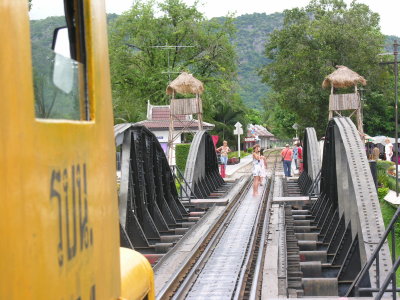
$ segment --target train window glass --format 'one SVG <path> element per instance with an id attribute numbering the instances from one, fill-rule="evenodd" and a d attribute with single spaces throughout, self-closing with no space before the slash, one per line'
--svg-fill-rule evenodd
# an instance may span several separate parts
<path id="1" fill-rule="evenodd" d="M 83 13 L 83 0 L 54 0 L 50 2 L 45 0 L 32 0 L 30 13 L 33 77 L 36 119 L 47 119 L 89 120 L 89 108 L 87 96 L 85 47 Z"/>

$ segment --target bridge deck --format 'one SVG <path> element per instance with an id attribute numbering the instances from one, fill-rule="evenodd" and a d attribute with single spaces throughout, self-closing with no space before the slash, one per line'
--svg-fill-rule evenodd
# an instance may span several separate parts
<path id="1" fill-rule="evenodd" d="M 247 193 L 242 202 L 235 215 L 229 224 L 219 242 L 205 265 L 202 269 L 186 298 L 187 299 L 231 299 L 235 293 L 237 286 L 237 281 L 241 273 L 252 232 L 254 228 L 257 213 L 260 207 L 262 193 L 257 197 L 252 196 L 251 188 Z"/>
<path id="2" fill-rule="evenodd" d="M 208 211 L 208 212 L 191 231 L 186 234 L 184 238 L 177 243 L 172 251 L 171 251 L 162 258 L 154 268 L 155 288 L 156 294 L 158 294 L 165 284 L 170 280 L 173 275 L 174 271 L 182 267 L 188 257 L 192 255 L 199 243 L 202 243 L 202 238 L 218 220 L 225 208 L 222 206 L 215 206 Z"/>

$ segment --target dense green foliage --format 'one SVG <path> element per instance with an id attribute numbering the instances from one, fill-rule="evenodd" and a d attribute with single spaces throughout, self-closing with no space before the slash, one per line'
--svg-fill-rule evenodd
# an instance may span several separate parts
<path id="1" fill-rule="evenodd" d="M 34 85 L 35 101 L 35 108 L 36 116 L 40 118 L 51 118 L 76 119 L 80 119 L 80 111 L 78 89 L 76 85 L 72 88 L 71 93 L 65 93 L 53 84 L 53 78 L 54 62 L 56 58 L 60 64 L 61 60 L 63 64 L 68 65 L 69 60 L 61 57 L 56 57 L 51 48 L 53 40 L 53 33 L 55 29 L 66 25 L 64 17 L 49 17 L 43 20 L 31 20 L 31 37 Z M 74 73 L 75 77 L 79 74 Z M 76 71 L 79 69 L 73 69 Z"/>
<path id="2" fill-rule="evenodd" d="M 393 163 L 385 161 L 377 161 L 378 177 L 378 184 L 383 187 L 378 188 L 378 195 L 380 206 L 385 228 L 387 228 L 393 217 L 397 209 L 391 204 L 384 200 L 384 198 L 392 187 L 394 186 L 393 191 L 395 188 L 395 183 L 394 178 L 389 177 L 386 172 L 390 168 L 393 166 Z M 397 222 L 395 226 L 396 244 L 396 249 L 397 257 L 400 252 L 400 222 Z M 393 251 L 392 247 L 391 238 L 391 233 L 388 238 L 389 242 L 390 251 Z M 400 280 L 400 269 L 396 273 L 397 280 Z"/>
<path id="3" fill-rule="evenodd" d="M 393 217 L 397 209 L 387 202 L 383 200 L 384 201 L 380 201 L 380 206 L 384 223 L 386 229 Z M 397 222 L 395 226 L 396 244 L 396 257 L 398 257 L 400 252 L 400 222 Z M 391 235 L 390 233 L 388 237 L 388 242 L 391 253 L 393 251 L 392 248 Z M 400 270 L 398 269 L 396 273 L 397 282 L 398 281 L 400 280 Z"/>
<path id="4" fill-rule="evenodd" d="M 46 18 L 42 20 L 31 20 L 31 43 L 33 68 L 35 103 L 35 108 L 36 116 L 42 118 L 71 119 L 80 119 L 80 113 L 79 90 L 77 85 L 78 71 L 83 71 L 83 68 L 73 68 L 70 64 L 70 60 L 59 56 L 57 57 L 51 49 L 53 41 L 53 34 L 55 29 L 66 25 L 65 17 L 60 16 Z M 74 82 L 71 93 L 66 93 L 55 86 L 53 80 L 54 62 L 56 58 L 60 64 L 61 60 L 65 66 L 69 66 L 73 70 Z M 115 18 L 117 15 L 108 15 L 109 19 Z"/>
<path id="5" fill-rule="evenodd" d="M 385 172 L 385 174 L 387 170 L 392 166 L 393 166 L 393 162 L 388 161 L 384 160 L 378 160 L 377 163 L 377 169 L 378 173 L 381 172 Z"/>
<path id="6" fill-rule="evenodd" d="M 396 179 L 388 174 L 388 170 L 391 169 L 395 168 L 394 163 L 392 162 L 379 160 L 378 162 L 377 160 L 377 177 L 379 186 L 390 189 L 395 191 L 396 189 Z"/>
<path id="7" fill-rule="evenodd" d="M 185 171 L 186 163 L 190 148 L 190 144 L 177 144 L 175 147 L 175 153 L 176 165 L 181 172 L 184 173 Z"/>
<path id="8" fill-rule="evenodd" d="M 180 0 L 166 0 L 157 4 L 150 1 L 136 1 L 131 9 L 116 19 L 112 24 L 109 37 L 113 96 L 115 117 L 117 122 L 126 121 L 138 121 L 145 118 L 146 103 L 148 99 L 153 104 L 169 104 L 169 99 L 165 92 L 169 80 L 174 79 L 180 71 L 188 71 L 205 84 L 205 92 L 202 96 L 204 116 L 204 120 L 216 124 L 215 133 L 221 135 L 223 139 L 233 140 L 233 124 L 239 121 L 244 124 L 246 109 L 238 94 L 236 52 L 230 40 L 234 37 L 235 29 L 232 18 L 226 18 L 222 23 L 215 20 L 206 20 L 195 6 L 188 6 Z M 168 49 L 157 47 L 165 45 L 174 46 Z M 178 46 L 190 46 L 184 48 Z"/>
<path id="9" fill-rule="evenodd" d="M 378 188 L 378 197 L 379 201 L 383 201 L 385 196 L 386 196 L 389 191 L 389 188 L 381 187 L 382 188 Z"/>
<path id="10" fill-rule="evenodd" d="M 365 108 L 364 113 L 365 131 L 372 135 L 393 135 L 393 78 L 390 66 L 378 66 L 379 61 L 392 59 L 392 57 L 373 57 L 376 53 L 392 51 L 394 36 L 383 37 L 377 26 L 378 16 L 370 12 L 366 6 L 357 3 L 353 8 L 344 7 L 340 1 L 323 1 L 332 5 L 322 5 L 316 0 L 306 9 L 299 9 L 268 15 L 261 13 L 207 20 L 193 7 L 187 6 L 178 1 L 165 1 L 160 13 L 154 14 L 155 7 L 151 3 L 138 1 L 132 9 L 121 16 L 108 15 L 110 27 L 110 45 L 114 106 L 116 122 L 137 121 L 145 118 L 146 100 L 156 104 L 168 104 L 168 99 L 164 93 L 168 80 L 167 71 L 189 71 L 204 81 L 206 89 L 203 99 L 206 113 L 205 120 L 217 125 L 213 133 L 235 145 L 235 138 L 231 132 L 235 122 L 264 124 L 274 135 L 291 137 L 296 133 L 290 126 L 296 122 L 302 127 L 315 125 L 319 135 L 323 135 L 327 117 L 328 91 L 321 89 L 322 78 L 334 70 L 333 65 L 344 64 L 363 75 L 369 81 L 363 94 Z M 52 36 L 52 27 L 63 23 L 62 17 L 50 17 L 43 20 L 30 21 L 34 47 L 50 48 Z M 155 45 L 176 44 L 197 46 L 167 50 L 150 47 Z M 308 12 L 314 13 L 318 17 L 310 20 Z M 177 73 L 170 73 L 171 80 L 176 77 Z M 170 70 L 168 70 L 168 52 L 170 60 Z M 212 70 L 202 76 L 201 71 Z M 215 64 L 212 49 L 217 56 Z M 274 50 L 273 45 L 280 47 L 278 51 Z M 268 53 L 264 51 L 266 41 Z M 44 65 L 34 57 L 36 63 Z"/>
<path id="11" fill-rule="evenodd" d="M 229 152 L 228 155 L 228 159 L 236 157 L 238 157 L 238 151 L 231 151 L 233 152 Z M 242 158 L 249 155 L 250 153 L 240 150 L 242 151 L 240 151 L 241 157 Z"/>
<path id="12" fill-rule="evenodd" d="M 391 93 L 390 72 L 385 68 L 380 67 L 378 54 L 382 52 L 385 42 L 385 38 L 380 31 L 379 24 L 379 15 L 369 10 L 368 6 L 353 1 L 349 7 L 341 0 L 312 0 L 306 8 L 297 8 L 284 11 L 284 23 L 282 28 L 274 31 L 270 36 L 266 46 L 266 56 L 273 61 L 264 67 L 261 74 L 265 83 L 269 84 L 272 89 L 264 103 L 267 123 L 276 132 L 292 136 L 291 124 L 295 122 L 303 127 L 310 126 L 315 127 L 319 135 L 323 135 L 328 113 L 328 98 L 330 91 L 322 89 L 321 84 L 325 76 L 331 73 L 336 65 L 344 65 L 364 76 L 368 81 L 364 94 L 365 101 L 364 110 L 365 131 L 375 134 L 385 134 L 391 131 L 392 127 Z"/>

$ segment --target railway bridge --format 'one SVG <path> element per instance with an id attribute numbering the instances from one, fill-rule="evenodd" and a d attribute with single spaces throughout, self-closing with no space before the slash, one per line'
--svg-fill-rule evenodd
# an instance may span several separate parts
<path id="1" fill-rule="evenodd" d="M 120 153 L 120 180 L 119 197 L 121 246 L 134 248 L 145 254 L 153 266 L 155 274 L 155 288 L 158 299 L 257 299 L 328 296 L 333 297 L 373 296 L 379 298 L 385 295 L 396 295 L 395 273 L 396 255 L 390 252 L 387 240 L 389 232 L 394 232 L 393 226 L 385 230 L 375 186 L 363 144 L 356 128 L 349 118 L 341 117 L 330 120 L 327 126 L 322 156 L 314 128 L 306 128 L 304 134 L 304 172 L 298 177 L 283 177 L 279 151 L 271 149 L 267 153 L 269 176 L 256 197 L 252 193 L 249 165 L 239 170 L 243 176 L 235 180 L 224 180 L 219 176 L 217 159 L 211 138 L 204 130 L 196 135 L 191 145 L 185 172 L 169 167 L 165 155 L 156 138 L 145 128 L 128 124 L 115 126 L 116 143 Z"/>

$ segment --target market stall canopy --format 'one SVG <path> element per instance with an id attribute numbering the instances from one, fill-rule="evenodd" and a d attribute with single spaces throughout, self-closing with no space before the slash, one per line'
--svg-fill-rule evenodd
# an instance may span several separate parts
<path id="1" fill-rule="evenodd" d="M 172 95 L 175 91 L 175 93 L 184 94 L 199 94 L 201 95 L 204 91 L 204 87 L 202 82 L 194 77 L 193 75 L 186 72 L 183 72 L 174 80 L 169 84 L 166 90 L 167 95 Z"/>
<path id="2" fill-rule="evenodd" d="M 386 142 L 385 141 L 387 137 L 385 136 L 376 136 L 371 138 L 373 143 L 376 144 L 381 143 L 379 144 L 386 145 Z M 395 138 L 393 138 L 389 137 L 389 139 L 392 144 L 395 143 Z M 400 137 L 398 140 L 398 143 L 400 143 Z"/>
<path id="3" fill-rule="evenodd" d="M 364 134 L 364 141 L 365 143 L 369 142 L 373 142 L 373 138 L 367 134 Z"/>
<path id="4" fill-rule="evenodd" d="M 326 76 L 322 84 L 323 88 L 333 87 L 336 88 L 345 88 L 355 86 L 360 83 L 361 84 L 365 86 L 367 82 L 364 77 L 353 71 L 347 67 L 345 66 L 339 66 L 341 65 L 335 67 L 338 69 L 336 70 L 332 73 L 330 75 Z"/>
<path id="5" fill-rule="evenodd" d="M 367 143 L 369 142 L 373 143 L 373 137 L 369 136 L 371 135 L 365 134 L 364 135 L 364 142 Z"/>

